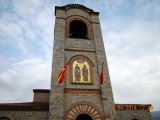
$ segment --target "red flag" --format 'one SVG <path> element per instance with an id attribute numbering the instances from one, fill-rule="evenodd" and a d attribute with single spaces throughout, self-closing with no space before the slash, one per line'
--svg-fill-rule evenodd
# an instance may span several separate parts
<path id="1" fill-rule="evenodd" d="M 103 84 L 103 64 L 102 62 L 102 67 L 101 72 L 99 77 L 100 81 L 100 84 Z"/>
<path id="2" fill-rule="evenodd" d="M 66 70 L 67 62 L 62 69 L 58 76 L 58 82 L 59 84 L 63 82 L 64 81 L 65 73 L 66 75 Z"/>
<path id="3" fill-rule="evenodd" d="M 99 76 L 100 82 L 100 84 L 103 84 L 103 70 L 101 70 L 100 77 Z"/>

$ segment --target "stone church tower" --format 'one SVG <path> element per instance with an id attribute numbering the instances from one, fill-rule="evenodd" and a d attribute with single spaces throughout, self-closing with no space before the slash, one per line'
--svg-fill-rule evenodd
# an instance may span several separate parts
<path id="1" fill-rule="evenodd" d="M 56 20 L 55 18 L 54 39 L 54 48 L 53 57 L 52 74 L 50 95 L 49 114 L 49 120 L 86 120 L 115 120 L 115 114 L 114 103 L 112 89 L 109 74 L 104 45 L 102 35 L 100 23 L 99 18 L 99 13 L 92 10 L 82 5 L 76 4 L 70 4 L 62 7 L 56 6 L 55 11 Z M 58 84 L 57 79 L 58 75 L 66 62 L 67 60 L 67 69 L 65 78 L 63 83 Z M 102 67 L 102 63 L 104 63 L 103 68 L 103 74 L 104 79 L 103 84 L 100 84 L 99 76 L 101 72 Z"/>
<path id="2" fill-rule="evenodd" d="M 151 104 L 114 104 L 113 96 L 109 74 L 107 62 L 104 47 L 99 19 L 99 13 L 92 10 L 84 6 L 77 4 L 70 4 L 65 6 L 60 7 L 56 6 L 55 9 L 56 20 L 55 18 L 54 41 L 53 63 L 52 68 L 51 89 L 33 89 L 34 96 L 32 102 L 14 103 L 0 103 L 0 120 L 150 120 L 152 119 L 150 111 L 153 107 Z M 60 84 L 58 84 L 58 76 L 61 70 L 67 62 L 67 70 L 66 75 L 64 81 Z M 102 70 L 104 79 L 103 84 L 100 84 L 99 77 Z"/>

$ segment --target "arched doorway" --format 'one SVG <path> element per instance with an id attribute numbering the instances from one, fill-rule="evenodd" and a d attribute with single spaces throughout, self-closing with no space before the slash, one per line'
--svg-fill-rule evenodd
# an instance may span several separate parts
<path id="1" fill-rule="evenodd" d="M 0 117 L 0 120 L 11 120 L 9 118 L 5 117 Z"/>
<path id="2" fill-rule="evenodd" d="M 92 103 L 85 101 L 80 101 L 82 102 L 78 102 L 71 105 L 65 112 L 65 120 L 104 120 L 103 114 L 99 108 Z"/>
<path id="3" fill-rule="evenodd" d="M 77 116 L 76 120 L 93 120 L 90 115 L 84 114 L 79 114 L 81 115 Z"/>

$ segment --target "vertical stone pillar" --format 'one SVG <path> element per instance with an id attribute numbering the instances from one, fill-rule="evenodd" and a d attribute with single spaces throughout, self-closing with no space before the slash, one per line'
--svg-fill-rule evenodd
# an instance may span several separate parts
<path id="1" fill-rule="evenodd" d="M 54 43 L 53 58 L 51 78 L 51 85 L 50 96 L 49 113 L 49 120 L 63 120 L 64 112 L 64 83 L 58 84 L 58 75 L 63 67 L 65 63 L 64 62 L 65 55 L 64 53 L 64 49 L 65 31 L 65 11 L 62 10 L 57 8 L 56 13 L 55 27 L 54 32 Z"/>
<path id="2" fill-rule="evenodd" d="M 114 102 L 112 90 L 111 85 L 109 73 L 107 61 L 105 51 L 104 44 L 103 42 L 101 29 L 99 20 L 98 15 L 99 14 L 92 14 L 91 19 L 92 17 L 92 23 L 94 38 L 96 52 L 97 64 L 99 72 L 100 75 L 102 65 L 101 67 L 102 62 L 104 62 L 103 71 L 104 77 L 104 81 L 102 85 L 100 85 L 100 87 L 102 95 L 102 101 L 103 109 L 105 120 L 115 120 L 116 118 L 116 112 L 114 106 Z"/>

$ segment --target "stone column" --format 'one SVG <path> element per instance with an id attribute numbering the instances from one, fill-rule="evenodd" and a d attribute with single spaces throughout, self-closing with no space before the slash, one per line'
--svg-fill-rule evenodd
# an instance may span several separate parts
<path id="1" fill-rule="evenodd" d="M 64 62 L 65 55 L 64 54 L 64 49 L 65 31 L 65 11 L 57 9 L 56 12 L 55 28 L 54 31 L 54 42 L 53 59 L 52 67 L 51 86 L 50 96 L 49 113 L 49 120 L 63 120 L 64 112 L 64 82 L 60 84 L 58 84 L 58 76 L 65 63 Z"/>
<path id="2" fill-rule="evenodd" d="M 115 120 L 116 118 L 116 112 L 114 107 L 114 103 L 112 90 L 111 85 L 109 74 L 107 61 L 105 51 L 104 44 L 103 42 L 101 29 L 99 20 L 98 15 L 92 14 L 92 24 L 94 37 L 95 47 L 96 51 L 97 63 L 99 74 L 100 74 L 102 65 L 101 67 L 102 62 L 104 62 L 103 70 L 104 78 L 103 84 L 101 85 L 100 86 L 101 91 L 102 95 L 102 103 L 103 109 L 105 120 Z"/>

